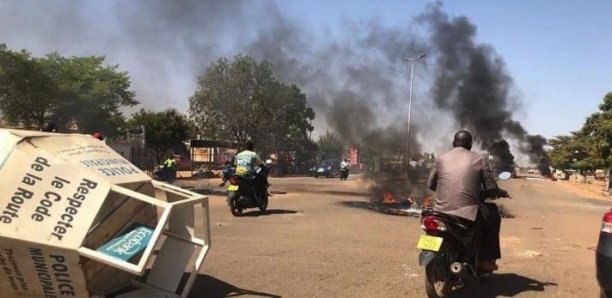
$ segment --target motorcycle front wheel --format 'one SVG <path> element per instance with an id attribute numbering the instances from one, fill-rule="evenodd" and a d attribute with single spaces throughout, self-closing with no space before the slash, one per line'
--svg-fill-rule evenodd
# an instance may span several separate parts
<path id="1" fill-rule="evenodd" d="M 263 198 L 261 203 L 260 203 L 259 207 L 258 207 L 261 212 L 263 212 L 267 209 L 268 203 L 268 196 L 266 193 Z"/>
<path id="2" fill-rule="evenodd" d="M 449 270 L 443 263 L 442 258 L 436 257 L 426 266 L 425 271 L 425 287 L 428 298 L 437 298 L 448 297 L 453 287 Z"/>
<path id="3" fill-rule="evenodd" d="M 235 198 L 231 198 L 233 199 L 230 199 L 230 210 L 232 214 L 232 215 L 237 217 L 242 215 L 243 210 L 244 209 L 237 206 L 237 201 Z"/>

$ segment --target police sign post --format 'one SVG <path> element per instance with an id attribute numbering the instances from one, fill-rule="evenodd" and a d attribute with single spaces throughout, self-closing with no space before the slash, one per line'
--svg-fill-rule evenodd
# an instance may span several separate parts
<path id="1" fill-rule="evenodd" d="M 134 284 L 138 289 L 126 294 L 132 297 L 172 296 L 187 297 L 210 246 L 210 231 L 207 197 L 175 187 L 154 181 L 102 142 L 88 135 L 68 135 L 0 129 L 0 196 L 0 292 L 9 296 L 50 297 L 71 297 L 104 296 Z M 180 283 L 186 269 L 190 274 L 188 280 L 180 290 Z M 156 258 L 152 258 L 154 248 L 159 248 Z"/>

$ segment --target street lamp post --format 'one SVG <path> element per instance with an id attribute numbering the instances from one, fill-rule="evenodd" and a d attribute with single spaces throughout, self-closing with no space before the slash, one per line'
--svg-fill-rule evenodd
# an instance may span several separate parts
<path id="1" fill-rule="evenodd" d="M 413 85 L 414 67 L 415 61 L 416 61 L 425 57 L 426 57 L 426 54 L 422 54 L 415 58 L 402 57 L 403 60 L 408 61 L 411 63 L 410 83 L 409 94 L 408 118 L 408 144 L 407 151 L 406 162 L 409 162 L 409 158 L 411 141 L 411 132 L 410 128 L 411 124 L 411 115 L 412 95 Z"/>

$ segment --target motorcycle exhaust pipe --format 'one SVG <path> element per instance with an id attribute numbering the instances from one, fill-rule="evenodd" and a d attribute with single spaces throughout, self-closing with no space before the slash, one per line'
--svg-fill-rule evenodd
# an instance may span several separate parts
<path id="1" fill-rule="evenodd" d="M 464 268 L 464 267 L 461 263 L 457 262 L 455 262 L 450 265 L 450 271 L 454 274 L 458 275 L 462 273 Z"/>

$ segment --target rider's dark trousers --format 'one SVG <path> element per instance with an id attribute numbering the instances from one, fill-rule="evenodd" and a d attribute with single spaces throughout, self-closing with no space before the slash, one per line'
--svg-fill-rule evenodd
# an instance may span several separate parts
<path id="1" fill-rule="evenodd" d="M 493 203 L 484 203 L 480 205 L 476 221 L 482 227 L 481 246 L 481 260 L 496 260 L 501 258 L 499 234 L 500 234 L 501 216 L 497 205 Z"/>

